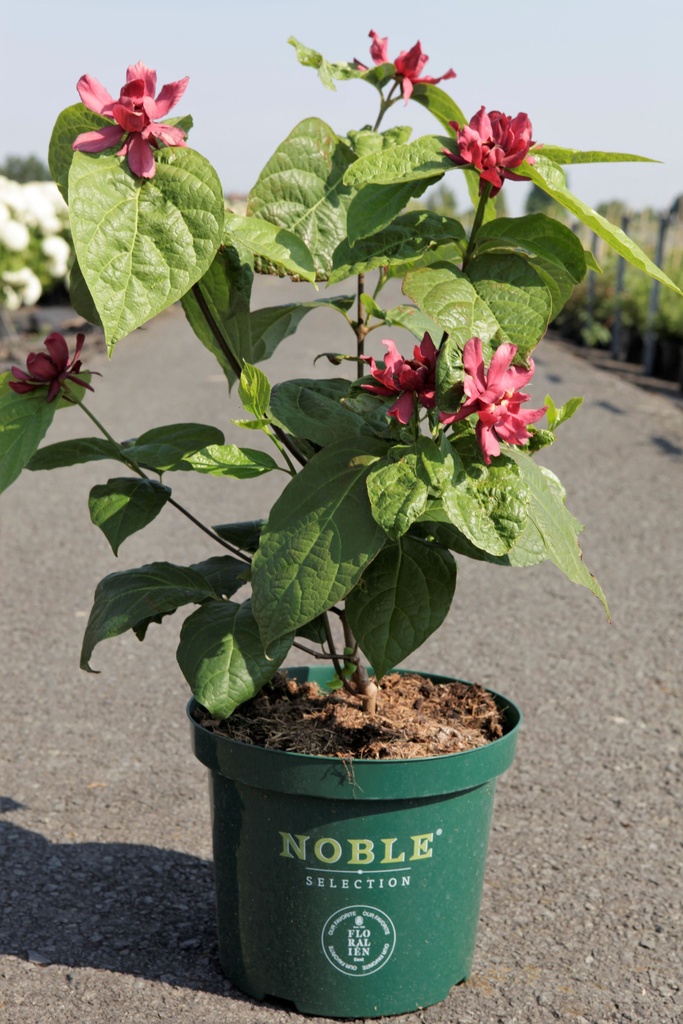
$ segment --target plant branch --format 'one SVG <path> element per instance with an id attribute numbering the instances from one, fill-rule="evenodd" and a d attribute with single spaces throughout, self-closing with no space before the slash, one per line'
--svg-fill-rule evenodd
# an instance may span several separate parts
<path id="1" fill-rule="evenodd" d="M 492 189 L 492 184 L 485 181 L 481 192 L 470 236 L 463 260 L 462 268 L 464 272 L 473 257 L 476 243 L 476 236 L 482 224 L 486 205 Z"/>

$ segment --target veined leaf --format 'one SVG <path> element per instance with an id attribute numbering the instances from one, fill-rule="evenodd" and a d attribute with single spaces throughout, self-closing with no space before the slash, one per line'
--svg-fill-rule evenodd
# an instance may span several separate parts
<path id="1" fill-rule="evenodd" d="M 109 459 L 117 461 L 124 461 L 119 447 L 103 438 L 93 437 L 89 438 L 80 438 L 59 442 L 39 448 L 27 463 L 26 468 L 33 471 L 59 468 L 98 460 Z"/>
<path id="2" fill-rule="evenodd" d="M 334 80 L 345 80 L 362 77 L 363 73 L 356 68 L 352 63 L 344 62 L 329 62 L 318 52 L 306 46 L 297 40 L 294 36 L 290 36 L 287 42 L 295 48 L 297 59 L 302 65 L 312 67 L 317 70 L 321 81 L 324 86 L 332 91 L 336 91 Z"/>
<path id="3" fill-rule="evenodd" d="M 65 201 L 68 201 L 68 180 L 69 172 L 74 156 L 73 143 L 78 135 L 86 132 L 95 131 L 112 126 L 112 120 L 91 111 L 79 102 L 64 109 L 57 117 L 50 140 L 48 152 L 48 161 L 50 172 Z"/>
<path id="4" fill-rule="evenodd" d="M 597 151 L 584 151 L 544 144 L 542 149 L 534 153 L 534 157 L 540 155 L 546 159 L 562 165 L 588 163 L 633 162 L 661 162 L 647 157 L 624 153 Z"/>
<path id="5" fill-rule="evenodd" d="M 188 457 L 187 460 L 194 471 L 215 476 L 225 476 L 241 479 L 253 478 L 279 468 L 274 459 L 265 452 L 249 448 L 240 448 L 235 444 L 229 445 L 210 445 Z"/>
<path id="6" fill-rule="evenodd" d="M 124 445 L 124 453 L 140 464 L 160 472 L 192 469 L 190 458 L 208 445 L 221 445 L 224 441 L 223 431 L 211 425 L 192 423 L 179 423 L 166 425 L 146 431 L 133 441 Z"/>
<path id="7" fill-rule="evenodd" d="M 349 244 L 353 245 L 359 240 L 370 236 L 386 227 L 403 211 L 410 200 L 419 197 L 432 185 L 438 182 L 443 175 L 439 174 L 435 176 L 397 184 L 379 185 L 366 185 L 354 193 L 347 211 L 347 232 Z"/>
<path id="8" fill-rule="evenodd" d="M 410 98 L 417 102 L 431 112 L 451 137 L 456 134 L 450 122 L 456 122 L 461 129 L 468 122 L 462 111 L 448 93 L 433 84 L 417 82 L 414 87 Z"/>
<path id="9" fill-rule="evenodd" d="M 290 482 L 274 505 L 252 564 L 253 607 L 267 650 L 272 642 L 315 618 L 345 596 L 357 582 L 366 566 L 377 554 L 387 539 L 385 533 L 373 518 L 366 490 L 366 478 L 371 466 L 387 452 L 388 445 L 372 438 L 357 437 L 338 441 L 321 450 Z"/>
<path id="10" fill-rule="evenodd" d="M 292 232 L 304 242 L 312 255 L 318 280 L 326 280 L 332 267 L 332 253 L 346 235 L 346 213 L 353 192 L 343 181 L 344 172 L 354 159 L 353 153 L 324 122 L 316 118 L 310 118 L 301 122 L 280 145 L 261 173 L 249 196 L 247 214 L 262 219 Z"/>
<path id="11" fill-rule="evenodd" d="M 143 621 L 169 613 L 188 603 L 199 603 L 211 599 L 218 599 L 212 588 L 201 574 L 190 568 L 178 566 L 165 562 L 156 562 L 137 568 L 108 575 L 98 584 L 83 641 L 81 653 L 81 668 L 92 672 L 89 662 L 95 646 L 102 640 L 119 635 Z"/>
<path id="12" fill-rule="evenodd" d="M 47 403 L 47 392 L 45 388 L 22 394 L 16 394 L 9 386 L 10 372 L 0 375 L 0 492 L 7 488 L 20 474 L 22 470 L 32 458 L 51 423 L 58 405 L 57 401 Z"/>
<path id="13" fill-rule="evenodd" d="M 340 403 L 348 395 L 350 382 L 341 378 L 329 378 L 321 380 L 296 379 L 283 382 L 273 389 L 271 404 L 272 413 L 276 420 L 293 435 L 303 437 L 321 446 L 328 445 L 342 437 L 349 437 L 364 432 L 366 424 L 362 417 Z"/>
<path id="14" fill-rule="evenodd" d="M 399 457 L 395 448 L 386 457 L 381 459 L 371 468 L 367 478 L 367 491 L 371 506 L 373 517 L 389 537 L 396 540 L 404 534 L 426 508 L 429 493 L 427 483 L 419 471 L 418 460 L 416 452 L 407 451 L 404 457 Z"/>
<path id="15" fill-rule="evenodd" d="M 483 226 L 477 235 L 477 251 L 488 252 L 495 248 L 521 249 L 561 268 L 570 276 L 574 283 L 580 283 L 585 275 L 586 265 L 585 254 L 581 242 L 571 230 L 560 222 L 541 213 L 537 213 L 518 218 L 499 218 Z"/>
<path id="16" fill-rule="evenodd" d="M 507 339 L 518 347 L 518 355 L 525 359 L 545 334 L 552 310 L 552 300 L 547 287 L 526 259 L 513 253 L 483 254 L 474 259 L 468 269 L 468 275 L 476 292 L 492 313 Z"/>
<path id="17" fill-rule="evenodd" d="M 269 410 L 271 394 L 271 386 L 266 375 L 256 367 L 247 363 L 243 366 L 239 386 L 239 396 L 245 409 L 256 417 L 265 417 Z"/>
<path id="18" fill-rule="evenodd" d="M 118 156 L 75 152 L 69 173 L 69 192 L 72 236 L 79 265 L 104 327 L 109 353 L 117 341 L 183 296 L 210 266 L 222 237 L 224 209 L 221 183 L 208 161 L 187 147 L 160 148 L 155 154 L 156 172 L 152 179 L 138 179 Z"/>
<path id="19" fill-rule="evenodd" d="M 243 551 L 253 553 L 258 547 L 262 530 L 267 520 L 261 519 L 259 520 L 245 521 L 228 524 L 214 525 L 213 530 L 222 538 L 228 541 Z"/>
<path id="20" fill-rule="evenodd" d="M 444 154 L 444 149 L 456 152 L 452 138 L 433 136 L 425 136 L 413 142 L 369 155 L 358 160 L 349 167 L 344 176 L 345 184 L 355 189 L 371 184 L 394 185 L 419 179 L 432 178 L 454 168 L 454 162 Z"/>
<path id="21" fill-rule="evenodd" d="M 240 217 L 231 213 L 226 213 L 226 232 L 229 242 L 236 240 L 256 255 L 268 259 L 282 267 L 289 273 L 310 282 L 315 282 L 316 272 L 312 257 L 306 245 L 297 234 L 257 217 Z"/>
<path id="22" fill-rule="evenodd" d="M 356 587 L 350 592 L 346 600 L 346 611 L 351 628 L 360 646 L 379 678 L 401 662 L 427 639 L 443 622 L 451 605 L 456 583 L 456 565 L 451 555 L 444 547 L 405 535 L 396 543 L 388 544 L 367 568 Z"/>
<path id="23" fill-rule="evenodd" d="M 110 479 L 105 485 L 97 485 L 91 489 L 88 502 L 92 522 L 101 529 L 116 555 L 121 544 L 127 537 L 148 525 L 161 511 L 171 494 L 171 490 L 157 481 L 132 477 Z"/>
<path id="24" fill-rule="evenodd" d="M 530 180 L 564 207 L 570 211 L 599 236 L 605 240 L 616 252 L 632 265 L 679 294 L 683 293 L 655 263 L 618 227 L 612 224 L 566 189 L 564 173 L 558 165 L 538 154 L 534 166 L 524 163 L 515 171 Z"/>

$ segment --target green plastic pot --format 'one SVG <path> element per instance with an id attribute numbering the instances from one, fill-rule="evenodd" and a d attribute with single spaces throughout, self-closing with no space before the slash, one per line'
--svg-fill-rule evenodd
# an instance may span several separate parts
<path id="1" fill-rule="evenodd" d="M 503 737 L 474 751 L 421 759 L 353 760 L 288 753 L 247 745 L 207 731 L 192 719 L 193 701 L 188 705 L 196 757 L 210 769 L 220 960 L 228 979 L 243 992 L 260 1000 L 272 996 L 291 1001 L 301 1013 L 332 1017 L 373 1017 L 407 1012 L 439 1002 L 447 996 L 451 987 L 469 976 L 473 957 L 496 777 L 511 765 L 521 716 L 509 699 L 493 694 L 504 714 L 505 730 Z M 333 677 L 332 669 L 313 667 L 287 670 L 298 681 L 314 680 L 323 686 Z M 453 680 L 429 674 L 434 683 L 447 684 Z"/>

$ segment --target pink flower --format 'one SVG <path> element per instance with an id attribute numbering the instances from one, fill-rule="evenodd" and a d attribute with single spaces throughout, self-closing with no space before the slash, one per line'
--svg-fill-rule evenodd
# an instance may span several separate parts
<path id="1" fill-rule="evenodd" d="M 85 338 L 85 334 L 78 334 L 76 348 L 73 356 L 70 360 L 67 342 L 61 334 L 53 332 L 44 341 L 47 352 L 30 353 L 27 358 L 26 368 L 27 372 L 16 366 L 11 367 L 11 373 L 16 380 L 9 381 L 9 387 L 17 393 L 21 394 L 30 392 L 48 386 L 47 403 L 56 399 L 66 380 L 92 391 L 92 386 L 76 376 L 81 370 L 81 361 L 79 357 Z"/>
<path id="2" fill-rule="evenodd" d="M 422 76 L 422 71 L 429 59 L 427 55 L 423 53 L 419 40 L 409 51 L 402 51 L 393 62 L 396 69 L 396 80 L 401 83 L 403 97 L 407 103 L 413 91 L 414 85 L 419 83 L 436 84 L 442 80 L 456 77 L 454 70 L 450 69 L 443 75 L 437 78 L 429 76 Z M 371 30 L 369 34 L 373 41 L 369 51 L 376 66 L 389 62 L 388 49 L 388 37 L 380 38 L 375 31 Z M 362 71 L 368 70 L 366 66 L 356 61 L 357 68 Z"/>
<path id="3" fill-rule="evenodd" d="M 179 128 L 164 124 L 153 124 L 154 119 L 165 117 L 181 98 L 189 81 L 188 77 L 163 86 L 155 100 L 156 72 L 139 62 L 128 67 L 126 79 L 118 100 L 114 100 L 103 86 L 95 79 L 85 75 L 80 78 L 77 88 L 82 101 L 86 107 L 96 113 L 114 120 L 116 124 L 93 131 L 80 134 L 73 143 L 73 149 L 88 152 L 99 152 L 119 144 L 125 136 L 124 143 L 117 156 L 126 155 L 131 172 L 140 177 L 151 178 L 156 174 L 153 152 L 160 141 L 169 146 L 185 146 L 185 133 Z"/>
<path id="4" fill-rule="evenodd" d="M 528 384 L 534 373 L 534 360 L 529 360 L 529 369 L 510 365 L 517 351 L 517 346 L 507 343 L 500 345 L 493 355 L 487 374 L 483 360 L 482 343 L 479 338 L 470 338 L 464 347 L 463 360 L 466 373 L 464 384 L 464 389 L 467 399 L 456 414 L 440 414 L 441 423 L 448 424 L 461 420 L 475 412 L 478 416 L 476 433 L 486 464 L 490 464 L 490 459 L 500 454 L 499 440 L 518 446 L 524 445 L 530 436 L 526 426 L 541 419 L 547 408 L 522 410 L 520 405 L 530 399 L 529 395 L 521 393 L 518 389 Z"/>
<path id="5" fill-rule="evenodd" d="M 503 179 L 526 180 L 509 169 L 522 165 L 525 159 L 530 164 L 534 164 L 534 157 L 528 156 L 530 147 L 535 144 L 532 138 L 532 126 L 527 114 L 520 112 L 513 119 L 497 110 L 487 114 L 483 105 L 467 126 L 460 128 L 457 122 L 449 122 L 457 132 L 459 156 L 444 149 L 445 154 L 460 165 L 470 164 L 481 172 L 480 193 L 484 182 L 492 183 L 491 196 L 495 196 L 502 186 Z"/>
<path id="6" fill-rule="evenodd" d="M 400 396 L 388 410 L 388 415 L 393 416 L 402 424 L 407 424 L 413 415 L 415 394 L 424 408 L 433 409 L 436 404 L 436 390 L 435 377 L 437 357 L 438 353 L 429 334 L 426 332 L 420 345 L 414 347 L 414 359 L 406 360 L 399 354 L 393 341 L 388 339 L 382 342 L 388 349 L 385 359 L 385 369 L 377 368 L 374 358 L 367 356 L 361 358 L 370 364 L 371 374 L 379 384 L 362 384 L 363 388 L 372 394 L 384 396 L 396 395 Z"/>

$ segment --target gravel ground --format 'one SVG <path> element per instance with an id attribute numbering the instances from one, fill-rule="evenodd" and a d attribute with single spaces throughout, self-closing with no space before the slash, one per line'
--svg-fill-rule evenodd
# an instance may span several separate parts
<path id="1" fill-rule="evenodd" d="M 516 763 L 499 784 L 473 977 L 441 1004 L 400 1018 L 407 1024 L 533 1024 L 558 1020 L 589 1024 L 682 1021 L 680 891 L 681 841 L 680 780 L 683 455 L 683 410 L 675 397 L 651 394 L 597 368 L 557 343 L 546 342 L 537 357 L 537 403 L 549 388 L 557 403 L 583 393 L 586 406 L 544 458 L 568 487 L 570 508 L 588 526 L 583 545 L 587 563 L 600 579 L 611 603 L 611 625 L 597 602 L 548 566 L 518 572 L 462 561 L 456 599 L 447 623 L 406 665 L 476 680 L 508 694 L 526 713 Z M 78 650 L 95 583 L 105 573 L 160 558 L 189 563 L 207 556 L 203 536 L 169 508 L 147 533 L 129 538 L 116 562 L 102 536 L 90 526 L 84 494 L 112 468 L 94 464 L 48 474 L 27 474 L 2 497 L 0 516 L 0 654 L 5 704 L 1 727 L 0 850 L 0 1019 L 9 1024 L 290 1023 L 305 1020 L 290 1007 L 256 1003 L 231 989 L 217 966 L 206 771 L 191 755 L 184 711 L 187 690 L 173 657 L 180 615 L 151 630 L 143 646 L 130 634 L 103 644 L 95 652 L 96 677 L 78 671 Z M 90 405 L 117 437 L 131 437 L 160 422 L 198 420 L 219 423 L 236 440 L 223 380 L 176 308 L 121 344 L 112 362 L 95 350 L 90 366 L 103 372 Z M 258 515 L 275 482 L 265 479 L 234 485 L 178 473 L 173 493 L 211 523 Z M 268 370 L 275 380 L 290 375 L 292 354 L 348 347 L 335 314 L 311 313 L 296 339 L 286 341 Z M 257 283 L 264 304 L 289 302 L 306 288 L 268 279 Z M 92 433 L 76 410 L 59 414 L 49 440 Z"/>

